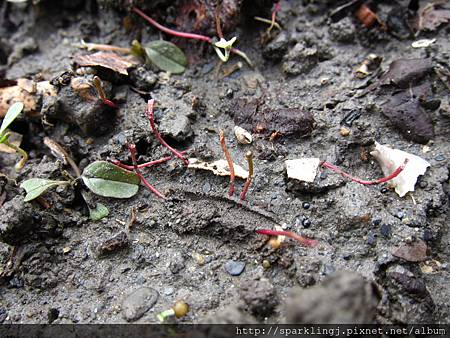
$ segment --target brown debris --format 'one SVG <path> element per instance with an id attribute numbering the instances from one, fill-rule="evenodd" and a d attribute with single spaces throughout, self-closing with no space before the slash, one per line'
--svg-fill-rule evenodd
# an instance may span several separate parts
<path id="1" fill-rule="evenodd" d="M 421 240 L 417 240 L 417 241 L 411 244 L 407 244 L 400 247 L 396 249 L 392 252 L 393 256 L 403 259 L 410 262 L 418 262 L 425 261 L 427 257 L 427 246 L 425 242 Z"/>
<path id="2" fill-rule="evenodd" d="M 132 67 L 140 63 L 135 57 L 131 56 L 121 56 L 115 53 L 109 52 L 97 52 L 97 53 L 86 55 L 80 55 L 75 57 L 74 61 L 80 66 L 89 66 L 93 67 L 98 66 L 109 69 L 113 70 L 113 71 L 123 75 L 128 76 L 128 72 L 127 69 Z"/>
<path id="3" fill-rule="evenodd" d="M 12 86 L 0 88 L 0 117 L 4 117 L 10 106 L 17 102 L 24 102 L 24 112 L 29 115 L 35 115 L 39 109 L 38 104 L 43 96 L 56 96 L 57 92 L 55 87 L 48 81 L 35 82 L 28 79 L 19 79 L 15 82 L 18 84 Z"/>
<path id="4" fill-rule="evenodd" d="M 424 78 L 427 74 L 431 73 L 433 69 L 431 59 L 397 59 L 390 64 L 389 69 L 386 73 L 381 76 L 379 83 L 379 85 L 394 85 L 398 87 L 398 88 L 407 89 L 409 88 L 411 84 L 416 84 L 420 80 Z"/>

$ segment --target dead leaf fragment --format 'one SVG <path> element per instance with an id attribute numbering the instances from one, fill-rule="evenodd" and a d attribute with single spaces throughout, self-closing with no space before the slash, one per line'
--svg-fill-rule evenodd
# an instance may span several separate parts
<path id="1" fill-rule="evenodd" d="M 432 31 L 437 29 L 441 25 L 450 21 L 450 9 L 439 9 L 438 6 L 447 3 L 447 1 L 434 1 L 426 4 L 421 7 L 418 11 L 416 16 L 410 20 L 410 24 L 413 30 L 417 33 L 423 30 L 427 30 Z"/>
<path id="2" fill-rule="evenodd" d="M 394 61 L 390 64 L 389 69 L 386 73 L 381 76 L 379 83 L 381 85 L 395 85 L 400 88 L 407 89 L 413 84 L 415 84 L 424 77 L 428 74 L 432 72 L 432 64 L 431 59 L 398 59 Z"/>
<path id="3" fill-rule="evenodd" d="M 198 159 L 194 158 L 190 158 L 189 161 L 188 168 L 199 169 L 212 171 L 215 175 L 222 176 L 229 176 L 230 174 L 227 161 L 223 159 L 212 162 L 211 163 L 202 161 Z M 234 163 L 235 176 L 244 179 L 248 178 L 248 171 L 238 165 Z"/>
<path id="4" fill-rule="evenodd" d="M 97 52 L 97 53 L 85 55 L 80 55 L 76 57 L 74 61 L 80 66 L 89 66 L 93 67 L 98 66 L 110 69 L 120 74 L 128 76 L 128 69 L 140 63 L 139 60 L 132 56 L 122 56 L 115 53 L 109 52 Z"/>
<path id="5" fill-rule="evenodd" d="M 320 162 L 320 158 L 299 158 L 301 159 L 287 160 L 285 162 L 287 173 L 288 178 L 292 178 L 300 181 L 307 182 L 314 182 Z"/>
<path id="6" fill-rule="evenodd" d="M 396 257 L 401 258 L 407 261 L 412 262 L 418 262 L 425 261 L 427 257 L 427 246 L 424 241 L 418 240 L 411 244 L 406 244 L 394 250 L 392 254 Z"/>

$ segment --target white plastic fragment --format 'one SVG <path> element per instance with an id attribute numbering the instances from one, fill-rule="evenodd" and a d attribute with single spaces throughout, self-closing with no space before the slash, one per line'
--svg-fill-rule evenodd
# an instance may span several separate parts
<path id="1" fill-rule="evenodd" d="M 229 176 L 230 174 L 227 161 L 223 159 L 212 162 L 211 163 L 202 161 L 196 158 L 189 158 L 188 161 L 189 161 L 188 168 L 207 170 L 212 171 L 215 175 L 222 176 Z M 235 176 L 244 179 L 248 178 L 248 171 L 238 165 L 234 163 Z"/>
<path id="2" fill-rule="evenodd" d="M 252 136 L 248 131 L 241 127 L 237 126 L 235 126 L 234 129 L 234 133 L 236 138 L 240 144 L 248 144 L 252 143 Z"/>
<path id="3" fill-rule="evenodd" d="M 320 164 L 320 158 L 299 158 L 301 159 L 287 160 L 285 161 L 287 173 L 288 178 L 291 178 L 306 182 L 313 182 L 317 174 L 317 171 Z"/>
<path id="4" fill-rule="evenodd" d="M 430 167 L 430 163 L 429 163 L 420 157 L 400 150 L 391 148 L 380 144 L 377 141 L 375 149 L 370 153 L 378 162 L 385 176 L 392 174 L 395 170 L 403 164 L 406 158 L 409 160 L 404 169 L 397 177 L 389 181 L 390 185 L 395 188 L 395 192 L 401 197 L 405 196 L 408 192 L 413 191 L 417 180 L 418 176 L 425 174 L 427 168 Z"/>
<path id="5" fill-rule="evenodd" d="M 412 42 L 412 45 L 410 45 L 414 48 L 426 48 L 430 46 L 436 42 L 436 39 L 434 38 L 432 39 L 423 39 Z"/>

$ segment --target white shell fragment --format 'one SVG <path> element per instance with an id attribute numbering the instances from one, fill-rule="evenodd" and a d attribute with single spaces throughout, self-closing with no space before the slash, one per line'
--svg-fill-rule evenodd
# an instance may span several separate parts
<path id="1" fill-rule="evenodd" d="M 429 163 L 420 157 L 400 150 L 391 148 L 380 144 L 376 142 L 376 148 L 370 154 L 378 161 L 385 176 L 391 175 L 395 170 L 403 164 L 406 158 L 409 160 L 404 169 L 397 177 L 396 177 L 388 182 L 394 187 L 397 194 L 401 197 L 405 196 L 409 191 L 414 191 L 414 187 L 417 181 L 418 176 L 425 174 L 427 168 L 430 167 L 430 163 Z"/>
<path id="2" fill-rule="evenodd" d="M 320 158 L 300 158 L 302 159 L 287 160 L 285 161 L 287 173 L 288 178 L 296 179 L 301 181 L 308 182 L 313 182 L 317 174 L 317 171 L 320 164 Z"/>
<path id="3" fill-rule="evenodd" d="M 234 129 L 234 133 L 236 137 L 236 138 L 240 144 L 248 144 L 252 143 L 252 136 L 248 131 L 241 127 L 237 126 L 235 126 Z"/>
<path id="4" fill-rule="evenodd" d="M 194 158 L 189 158 L 188 161 L 189 161 L 188 168 L 207 170 L 212 171 L 215 175 L 222 176 L 229 176 L 230 174 L 227 161 L 223 159 L 212 162 L 211 163 L 202 161 L 198 159 Z M 234 163 L 235 176 L 244 179 L 248 178 L 248 171 L 238 165 Z"/>
<path id="5" fill-rule="evenodd" d="M 424 39 L 418 40 L 413 42 L 411 46 L 414 48 L 426 48 L 430 46 L 436 42 L 436 39 L 434 38 L 432 39 Z"/>

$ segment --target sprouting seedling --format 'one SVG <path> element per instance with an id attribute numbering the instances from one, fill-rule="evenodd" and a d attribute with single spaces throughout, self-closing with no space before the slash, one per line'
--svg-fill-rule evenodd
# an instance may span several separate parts
<path id="1" fill-rule="evenodd" d="M 184 157 L 182 153 L 170 146 L 162 137 L 157 129 L 155 125 L 154 116 L 154 107 L 155 101 L 156 100 L 152 99 L 148 101 L 146 113 L 150 123 L 152 131 L 155 136 L 159 142 L 181 160 L 183 161 L 186 166 L 189 164 L 189 161 Z"/>
<path id="2" fill-rule="evenodd" d="M 113 102 L 111 100 L 107 99 L 104 91 L 102 85 L 100 78 L 98 76 L 94 76 L 93 81 L 93 85 L 97 92 L 102 102 L 106 105 L 113 108 L 117 108 L 117 105 Z"/>
<path id="3" fill-rule="evenodd" d="M 23 157 L 15 166 L 16 171 L 20 171 L 24 166 L 28 158 L 28 154 L 22 149 L 9 141 L 10 132 L 7 132 L 7 129 L 12 122 L 17 118 L 19 114 L 23 111 L 24 105 L 22 102 L 16 102 L 9 108 L 2 122 L 0 129 L 0 144 L 4 144 L 9 147 L 13 149 Z"/>
<path id="4" fill-rule="evenodd" d="M 189 305 L 186 303 L 182 301 L 177 301 L 172 308 L 171 308 L 167 310 L 163 311 L 157 315 L 158 320 L 162 323 L 166 321 L 167 319 L 168 318 L 173 317 L 180 318 L 185 316 L 189 311 Z"/>
<path id="5" fill-rule="evenodd" d="M 229 196 L 231 197 L 234 193 L 235 188 L 234 187 L 235 176 L 234 165 L 230 154 L 227 147 L 223 130 L 219 130 L 219 138 L 222 150 L 224 154 L 227 161 L 230 173 L 229 190 Z"/>
<path id="6" fill-rule="evenodd" d="M 319 243 L 315 240 L 306 238 L 293 232 L 289 231 L 283 231 L 263 229 L 261 230 L 256 230 L 256 233 L 264 235 L 275 236 L 284 236 L 289 237 L 296 240 L 302 245 L 310 247 L 314 247 Z"/>
<path id="7" fill-rule="evenodd" d="M 266 23 L 270 25 L 266 32 L 269 35 L 274 27 L 278 29 L 278 30 L 282 30 L 281 29 L 280 25 L 276 22 L 276 16 L 277 12 L 281 9 L 281 0 L 275 2 L 274 8 L 271 15 L 271 19 L 269 20 L 264 18 L 258 17 L 254 17 L 255 20 Z"/>
<path id="8" fill-rule="evenodd" d="M 238 55 L 244 59 L 252 68 L 253 64 L 245 53 L 236 48 L 232 47 L 236 40 L 236 36 L 229 40 L 223 39 L 225 38 L 219 36 L 220 40 L 199 34 L 183 32 L 174 30 L 166 27 L 160 24 L 150 17 L 137 7 L 133 7 L 131 10 L 140 16 L 145 20 L 155 27 L 164 32 L 171 35 L 178 37 L 197 40 L 206 42 L 212 45 L 221 60 L 225 62 L 228 60 L 230 52 Z M 223 53 L 220 49 L 224 49 Z"/>
<path id="9" fill-rule="evenodd" d="M 246 194 L 248 190 L 252 180 L 254 172 L 253 157 L 253 155 L 251 151 L 249 151 L 246 153 L 246 157 L 248 164 L 248 169 L 249 167 L 247 179 L 245 183 L 242 191 L 240 195 L 240 200 L 245 200 Z"/>

